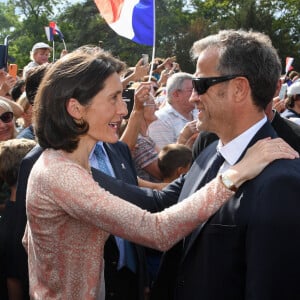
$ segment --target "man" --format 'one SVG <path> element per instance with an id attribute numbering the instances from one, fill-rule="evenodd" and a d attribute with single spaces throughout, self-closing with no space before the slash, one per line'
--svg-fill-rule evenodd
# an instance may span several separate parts
<path id="1" fill-rule="evenodd" d="M 160 149 L 169 144 L 176 142 L 181 130 L 182 130 L 186 123 L 196 119 L 197 114 L 193 104 L 189 102 L 193 87 L 192 86 L 192 75 L 184 72 L 174 73 L 167 81 L 166 90 L 167 101 L 164 107 L 155 112 L 158 119 L 149 126 L 149 135 L 154 141 L 159 149 Z"/>
<path id="2" fill-rule="evenodd" d="M 300 160 L 291 161 L 279 160 L 273 163 L 256 178 L 241 186 L 233 198 L 228 201 L 216 214 L 203 224 L 181 243 L 166 253 L 152 297 L 154 299 L 202 300 L 209 299 L 256 299 L 296 299 L 300 297 L 300 288 L 298 283 L 300 276 L 300 262 L 298 257 L 300 249 L 300 220 L 298 187 L 300 180 Z M 206 177 L 218 148 L 225 160 L 219 171 L 223 171 L 229 166 L 241 159 L 248 147 L 260 139 L 277 136 L 264 114 L 264 109 L 274 96 L 281 69 L 279 58 L 268 37 L 259 33 L 227 30 L 200 40 L 193 45 L 192 52 L 197 59 L 196 77 L 191 101 L 199 110 L 198 118 L 202 125 L 200 129 L 213 132 L 221 139 L 209 145 L 198 157 L 187 175 L 179 197 L 179 202 L 208 182 Z M 230 182 L 225 183 L 232 187 Z"/>

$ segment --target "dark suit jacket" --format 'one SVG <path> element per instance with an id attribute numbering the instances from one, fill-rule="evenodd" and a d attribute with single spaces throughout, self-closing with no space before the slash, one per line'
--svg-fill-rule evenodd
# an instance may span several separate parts
<path id="1" fill-rule="evenodd" d="M 141 189 L 136 186 L 137 182 L 135 170 L 131 157 L 130 152 L 125 144 L 119 142 L 115 144 L 104 144 L 117 178 L 113 178 L 97 170 L 93 169 L 93 177 L 102 187 L 114 194 L 152 212 L 162 210 L 177 202 L 177 198 L 171 192 L 169 196 L 162 197 L 154 195 L 161 193 L 147 189 Z M 41 147 L 36 146 L 22 161 L 19 173 L 17 189 L 17 198 L 16 203 L 18 216 L 17 220 L 14 244 L 15 251 L 14 256 L 16 276 L 22 280 L 24 287 L 24 297 L 28 296 L 28 278 L 27 255 L 22 245 L 22 239 L 27 221 L 26 216 L 25 199 L 28 177 L 33 165 L 42 152 Z M 116 297 L 122 292 L 122 299 L 133 299 L 131 295 L 126 298 L 125 291 L 135 292 L 138 288 L 139 299 L 141 299 L 145 285 L 146 277 L 144 267 L 144 261 L 142 248 L 138 246 L 135 247 L 139 262 L 138 277 L 137 275 L 138 284 L 131 285 L 133 280 L 127 271 L 117 272 L 118 250 L 113 238 L 110 238 L 105 248 L 106 266 L 106 283 L 109 290 L 107 294 L 107 299 L 120 299 Z M 127 279 L 132 279 L 129 287 Z"/>
<path id="2" fill-rule="evenodd" d="M 189 244 L 183 248 L 181 243 L 165 254 L 161 270 L 152 299 L 209 300 L 221 299 L 226 300 L 254 299 L 252 300 L 300 299 L 300 262 L 299 258 L 300 246 L 300 212 L 299 205 L 300 159 L 294 160 L 278 160 L 269 165 L 259 176 L 241 186 L 237 193 L 213 216 L 198 228 L 194 239 L 191 237 Z M 208 162 L 216 151 L 216 141 L 204 150 L 196 160 L 187 176 L 180 196 L 180 200 L 185 198 L 199 188 L 203 185 L 197 179 L 202 171 L 208 166 Z M 249 145 L 253 144 L 259 139 L 270 136 L 275 138 L 276 134 L 267 122 L 255 136 Z"/>

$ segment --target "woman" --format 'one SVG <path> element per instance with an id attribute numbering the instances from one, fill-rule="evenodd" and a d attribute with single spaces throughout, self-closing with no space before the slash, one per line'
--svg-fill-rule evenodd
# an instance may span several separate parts
<path id="1" fill-rule="evenodd" d="M 155 182 L 162 182 L 162 175 L 158 166 L 158 153 L 159 151 L 154 142 L 148 134 L 148 129 L 149 125 L 157 119 L 155 112 L 157 109 L 154 99 L 149 96 L 148 100 L 144 102 L 144 107 L 143 118 L 140 125 L 140 130 L 137 138 L 136 145 L 132 150 L 132 155 L 137 171 L 138 176 L 143 179 L 148 181 Z"/>
<path id="2" fill-rule="evenodd" d="M 36 134 L 39 143 L 45 150 L 39 158 L 31 171 L 28 183 L 26 204 L 28 220 L 23 242 L 28 253 L 30 292 L 32 299 L 104 299 L 103 266 L 103 250 L 104 244 L 110 233 L 135 242 L 161 250 L 166 250 L 190 232 L 202 221 L 206 219 L 234 193 L 223 185 L 219 177 L 185 201 L 158 214 L 151 214 L 103 190 L 92 178 L 89 163 L 89 155 L 98 140 L 113 143 L 118 140 L 118 125 L 120 120 L 127 112 L 126 107 L 122 100 L 122 85 L 116 69 L 116 59 L 106 56 L 96 58 L 90 54 L 75 52 L 65 56 L 54 64 L 46 73 L 35 99 L 34 112 L 34 121 Z M 245 181 L 255 175 L 272 160 L 281 157 L 294 158 L 297 154 L 284 143 L 279 147 L 271 146 L 264 141 L 255 146 L 253 155 L 226 172 L 228 176 L 238 187 Z M 262 148 L 261 155 L 257 155 L 258 148 Z M 281 142 L 272 141 L 277 144 Z"/>
<path id="3" fill-rule="evenodd" d="M 19 116 L 23 111 L 19 105 L 8 99 L 0 96 L 0 142 L 15 138 L 17 133 L 15 122 L 15 115 Z M 9 193 L 9 189 L 0 177 L 0 218 L 5 206 L 5 201 Z"/>

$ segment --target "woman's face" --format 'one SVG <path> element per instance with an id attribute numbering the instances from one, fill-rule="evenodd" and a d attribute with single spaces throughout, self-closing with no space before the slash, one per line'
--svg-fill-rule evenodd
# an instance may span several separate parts
<path id="1" fill-rule="evenodd" d="M 127 115 L 127 107 L 125 103 L 122 98 L 122 92 L 123 90 L 119 75 L 117 73 L 113 73 L 110 77 L 107 78 L 104 84 L 104 88 L 93 98 L 91 102 L 86 108 L 84 119 L 89 123 L 89 130 L 87 135 L 91 137 L 95 141 L 101 141 L 105 142 L 114 143 L 118 141 L 118 129 L 123 118 L 123 117 Z"/>
<path id="2" fill-rule="evenodd" d="M 0 141 L 5 141 L 14 138 L 14 134 L 15 128 L 14 123 L 14 119 L 7 123 L 5 122 L 0 118 Z M 8 111 L 4 108 L 0 107 L 0 116 L 1 116 Z"/>

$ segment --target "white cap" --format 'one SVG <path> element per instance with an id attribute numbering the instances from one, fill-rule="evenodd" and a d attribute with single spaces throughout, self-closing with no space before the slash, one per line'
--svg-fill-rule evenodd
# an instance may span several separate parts
<path id="1" fill-rule="evenodd" d="M 34 45 L 31 51 L 33 52 L 38 49 L 50 49 L 51 51 L 52 47 L 51 48 L 48 44 L 41 42 L 40 42 L 35 44 Z"/>
<path id="2" fill-rule="evenodd" d="M 297 81 L 293 83 L 288 87 L 287 94 L 288 96 L 295 95 L 300 95 L 300 82 L 298 81 Z"/>

